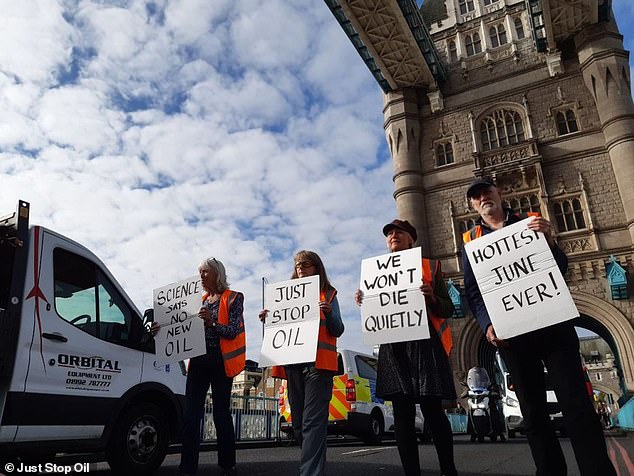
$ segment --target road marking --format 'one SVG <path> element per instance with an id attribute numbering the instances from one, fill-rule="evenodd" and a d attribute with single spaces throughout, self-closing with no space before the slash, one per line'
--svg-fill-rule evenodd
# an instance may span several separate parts
<path id="1" fill-rule="evenodd" d="M 349 455 L 361 453 L 372 452 L 377 452 L 379 451 L 388 449 L 388 447 L 378 447 L 376 448 L 369 448 L 357 450 L 354 451 L 341 453 L 341 455 Z"/>
<path id="2" fill-rule="evenodd" d="M 629 475 L 634 475 L 634 464 L 630 458 L 628 452 L 614 437 L 609 437 L 610 441 L 613 445 L 617 447 L 620 453 Z M 615 460 L 613 465 L 617 466 Z M 618 472 L 618 467 L 617 470 Z"/>

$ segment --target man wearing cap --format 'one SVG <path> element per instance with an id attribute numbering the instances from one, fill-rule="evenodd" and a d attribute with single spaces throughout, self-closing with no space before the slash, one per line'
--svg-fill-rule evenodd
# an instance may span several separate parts
<path id="1" fill-rule="evenodd" d="M 420 405 L 424 417 L 431 430 L 440 465 L 441 474 L 447 476 L 457 476 L 453 454 L 453 440 L 451 427 L 442 407 L 442 400 L 456 400 L 456 394 L 448 358 L 452 343 L 450 329 L 446 320 L 453 314 L 453 305 L 442 277 L 440 262 L 422 258 L 423 278 L 420 290 L 425 296 L 431 339 L 382 344 L 379 351 L 376 390 L 377 397 L 393 401 L 395 436 L 404 472 L 408 476 L 421 476 L 419 454 L 415 428 L 416 404 Z M 383 228 L 387 246 L 391 253 L 412 249 L 417 238 L 417 231 L 408 221 L 396 219 Z M 356 290 L 355 299 L 360 306 L 363 297 L 362 290 Z"/>
<path id="2" fill-rule="evenodd" d="M 508 367 L 520 405 L 524 421 L 524 427 L 539 476 L 565 476 L 567 472 L 566 462 L 549 415 L 546 398 L 544 366 L 547 370 L 561 408 L 581 475 L 586 476 L 610 476 L 616 474 L 608 456 L 601 426 L 587 392 L 579 351 L 579 343 L 573 324 L 568 321 L 504 340 L 497 337 L 466 253 L 463 252 L 464 285 L 467 300 L 473 315 L 485 334 L 488 341 L 497 348 Z M 467 198 L 471 206 L 480 216 L 473 228 L 463 234 L 463 239 L 465 243 L 517 222 L 525 218 L 503 207 L 500 193 L 493 181 L 487 178 L 481 178 L 474 181 L 467 190 Z M 548 242 L 562 274 L 567 270 L 567 257 L 553 240 L 550 221 L 531 213 L 535 218 L 527 225 L 530 230 L 543 233 Z"/>

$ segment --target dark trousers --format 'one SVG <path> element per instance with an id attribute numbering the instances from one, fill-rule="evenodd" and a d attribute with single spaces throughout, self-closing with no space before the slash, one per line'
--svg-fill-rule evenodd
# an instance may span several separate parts
<path id="1" fill-rule="evenodd" d="M 325 474 L 327 429 L 329 410 L 329 403 L 332 396 L 333 380 L 334 372 L 317 370 L 313 367 L 290 365 L 284 367 L 287 378 L 288 396 L 291 409 L 292 424 L 294 433 L 301 447 L 300 476 L 319 476 Z"/>
<path id="2" fill-rule="evenodd" d="M 395 430 L 395 436 L 405 476 L 421 476 L 418 447 L 415 425 L 416 410 L 415 405 L 419 403 L 426 423 L 430 426 L 438 458 L 442 475 L 451 476 L 457 475 L 453 453 L 453 438 L 451 426 L 442 408 L 442 401 L 440 397 L 422 397 L 418 399 L 414 399 L 403 396 L 392 399 L 393 406 Z"/>
<path id="3" fill-rule="evenodd" d="M 594 410 L 592 402 L 587 390 L 579 353 L 579 342 L 573 325 L 566 322 L 508 339 L 509 349 L 499 349 L 513 380 L 524 420 L 525 430 L 536 467 L 536 476 L 566 476 L 567 468 L 563 453 L 550 419 L 547 407 L 543 365 L 546 367 L 560 406 L 578 465 L 582 476 L 611 476 L 617 474 L 609 459 L 600 421 Z"/>
<path id="4" fill-rule="evenodd" d="M 236 464 L 234 427 L 230 409 L 231 391 L 233 379 L 226 376 L 222 357 L 219 349 L 204 355 L 191 359 L 187 376 L 184 423 L 181 454 L 180 471 L 189 474 L 195 474 L 198 467 L 201 425 L 204 414 L 205 401 L 208 389 L 211 385 L 213 418 L 217 436 L 218 464 L 225 469 L 232 468 Z"/>

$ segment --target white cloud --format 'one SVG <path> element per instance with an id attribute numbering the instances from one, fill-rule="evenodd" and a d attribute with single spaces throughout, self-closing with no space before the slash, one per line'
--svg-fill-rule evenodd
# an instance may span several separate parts
<path id="1" fill-rule="evenodd" d="M 294 251 L 311 248 L 320 254 L 337 289 L 347 328 L 339 345 L 369 350 L 362 345 L 357 310 L 351 297 L 358 286 L 360 259 L 385 252 L 381 226 L 395 216 L 391 162 L 386 153 L 380 89 L 324 3 L 301 0 L 201 0 L 101 2 L 59 2 L 54 1 L 0 1 L 4 22 L 0 35 L 0 176 L 3 186 L 0 196 L 0 214 L 13 210 L 19 198 L 32 202 L 31 221 L 55 230 L 87 246 L 102 259 L 141 309 L 151 306 L 152 289 L 194 274 L 200 259 L 212 255 L 225 262 L 233 287 L 245 293 L 249 358 L 258 359 L 261 330 L 258 316 L 263 276 L 271 282 L 289 279 Z M 631 1 L 615 0 L 621 31 L 631 46 L 633 18 Z"/>
<path id="2" fill-rule="evenodd" d="M 18 2 L 9 0 L 2 0 L 0 4 L 3 19 L 0 31 L 0 69 L 4 74 L 21 82 L 36 82 L 44 86 L 55 84 L 58 68 L 67 62 L 70 55 L 73 42 L 72 30 L 62 17 L 62 10 L 59 4 L 53 0 L 22 0 Z"/>

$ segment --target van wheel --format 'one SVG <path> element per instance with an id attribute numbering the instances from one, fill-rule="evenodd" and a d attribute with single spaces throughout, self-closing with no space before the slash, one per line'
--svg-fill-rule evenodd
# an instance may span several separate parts
<path id="1" fill-rule="evenodd" d="M 362 440 L 367 444 L 377 444 L 381 442 L 383 435 L 384 429 L 384 425 L 383 418 L 381 414 L 376 412 L 372 412 L 370 416 L 369 425 L 368 429 L 364 435 L 362 435 Z"/>
<path id="2" fill-rule="evenodd" d="M 123 413 L 115 425 L 106 450 L 107 461 L 115 473 L 122 474 L 136 474 L 147 475 L 153 473 L 162 463 L 166 455 L 169 439 L 169 426 L 164 414 L 158 406 L 154 404 L 147 403 L 142 405 L 135 404 Z"/>
<path id="3" fill-rule="evenodd" d="M 516 433 L 515 430 L 510 430 L 509 428 L 508 433 L 508 437 L 509 439 L 514 438 L 516 437 Z"/>

